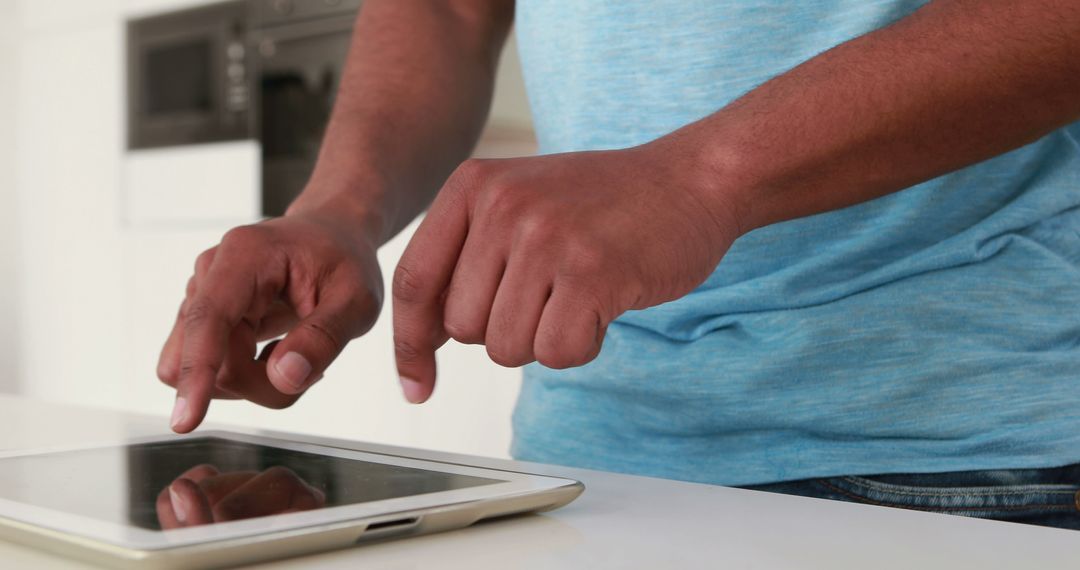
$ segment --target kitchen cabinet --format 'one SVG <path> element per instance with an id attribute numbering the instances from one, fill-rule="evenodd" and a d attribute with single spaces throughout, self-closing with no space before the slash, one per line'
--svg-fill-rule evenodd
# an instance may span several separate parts
<path id="1" fill-rule="evenodd" d="M 83 380 L 90 369 L 118 377 L 122 364 L 124 299 L 118 283 L 125 264 L 117 213 L 117 158 L 120 147 L 120 23 L 86 25 L 75 31 L 23 35 L 19 43 L 17 86 L 17 193 L 19 232 L 20 346 L 21 376 L 35 381 L 23 383 L 22 390 L 44 396 L 77 399 L 86 393 L 99 400 L 122 402 L 124 393 L 122 382 L 93 385 Z"/>
<path id="2" fill-rule="evenodd" d="M 11 0 L 17 7 L 19 26 L 23 33 L 38 34 L 53 34 L 84 30 L 89 26 L 101 25 L 113 21 L 122 8 L 122 0 L 95 0 L 91 1 L 81 0 Z"/>
<path id="3" fill-rule="evenodd" d="M 18 338 L 16 317 L 18 308 L 17 269 L 17 222 L 15 180 L 15 110 L 17 70 L 16 49 L 18 43 L 13 37 L 17 28 L 15 4 L 11 2 L 0 2 L 0 77 L 6 78 L 6 88 L 0 90 L 0 201 L 4 202 L 0 209 L 0 392 L 12 392 L 18 389 Z"/>

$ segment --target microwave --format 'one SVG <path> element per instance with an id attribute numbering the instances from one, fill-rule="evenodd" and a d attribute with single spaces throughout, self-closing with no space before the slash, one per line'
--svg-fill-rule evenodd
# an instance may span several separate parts
<path id="1" fill-rule="evenodd" d="M 129 21 L 127 30 L 128 108 L 128 148 L 132 150 L 255 138 L 256 127 L 253 60 L 249 26 L 249 2 L 241 0 L 215 4 Z"/>
<path id="2" fill-rule="evenodd" d="M 239 140 L 255 140 L 259 146 L 262 216 L 280 216 L 306 184 L 313 170 L 341 80 L 355 22 L 363 0 L 237 0 L 133 20 L 128 23 L 128 150 L 155 149 Z"/>

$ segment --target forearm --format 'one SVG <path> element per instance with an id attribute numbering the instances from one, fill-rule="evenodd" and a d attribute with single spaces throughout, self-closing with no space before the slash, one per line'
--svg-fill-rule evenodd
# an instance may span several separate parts
<path id="1" fill-rule="evenodd" d="M 368 0 L 361 9 L 339 95 L 311 182 L 289 211 L 331 210 L 351 216 L 380 244 L 392 237 L 425 208 L 453 168 L 470 154 L 488 113 L 497 60 L 513 19 L 513 0 Z"/>
<path id="2" fill-rule="evenodd" d="M 671 135 L 701 150 L 692 160 L 704 167 L 701 178 L 706 197 L 721 197 L 725 216 L 734 210 L 743 232 L 776 222 L 840 208 L 893 192 L 1032 142 L 1052 130 L 1080 118 L 1080 5 L 1073 0 L 937 0 L 896 24 L 843 44 L 764 84 L 721 111 Z"/>

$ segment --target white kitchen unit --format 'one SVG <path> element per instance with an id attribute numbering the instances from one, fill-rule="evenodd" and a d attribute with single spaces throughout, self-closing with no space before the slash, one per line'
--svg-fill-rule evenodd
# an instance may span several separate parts
<path id="1" fill-rule="evenodd" d="M 122 223 L 132 228 L 168 228 L 187 229 L 211 226 L 251 224 L 259 219 L 259 191 L 260 181 L 258 144 L 254 139 L 217 143 L 132 151 L 127 152 L 122 162 L 123 173 L 121 185 Z"/>
<path id="2" fill-rule="evenodd" d="M 13 392 L 18 390 L 18 361 L 19 345 L 16 320 L 18 303 L 17 276 L 17 212 L 15 182 L 15 133 L 16 67 L 17 63 L 16 50 L 18 43 L 13 37 L 17 28 L 16 3 L 3 0 L 0 4 L 0 77 L 6 78 L 6 87 L 0 89 L 0 392 Z"/>
<path id="3" fill-rule="evenodd" d="M 125 107 L 124 32 L 126 19 L 200 3 L 184 0 L 114 0 L 101 2 L 17 0 L 20 13 L 13 38 L 19 47 L 16 102 L 18 234 L 19 335 L 20 393 L 39 398 L 166 414 L 172 405 L 172 392 L 157 381 L 154 370 L 158 352 L 173 320 L 197 253 L 215 244 L 232 225 L 258 221 L 255 147 L 244 143 L 211 148 L 154 151 L 132 157 L 125 151 Z M 209 420 L 493 456 L 506 456 L 510 437 L 510 416 L 521 374 L 490 363 L 482 347 L 449 345 L 440 352 L 441 380 L 433 401 L 419 407 L 404 403 L 394 371 L 388 305 L 374 331 L 351 345 L 321 383 L 292 408 L 284 411 L 264 410 L 243 402 L 215 402 Z M 503 60 L 504 71 L 496 96 L 495 121 L 518 129 L 530 126 L 515 52 Z M 411 233 L 411 227 L 379 253 L 387 280 Z"/>

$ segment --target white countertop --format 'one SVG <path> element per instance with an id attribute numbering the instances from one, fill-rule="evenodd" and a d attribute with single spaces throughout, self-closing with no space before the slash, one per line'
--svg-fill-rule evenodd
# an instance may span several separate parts
<path id="1" fill-rule="evenodd" d="M 254 566 L 267 569 L 446 568 L 524 568 L 528 569 L 599 568 L 836 568 L 867 569 L 912 568 L 986 569 L 993 568 L 1076 568 L 1080 557 L 1080 533 L 1014 524 L 834 502 L 616 474 L 386 447 L 395 453 L 566 476 L 582 480 L 588 489 L 578 500 L 558 511 L 482 524 L 462 530 L 371 545 Z M 61 406 L 0 395 L 0 450 L 91 443 L 166 432 L 165 418 Z M 80 569 L 83 564 L 0 541 L 0 566 L 7 568 Z"/>

